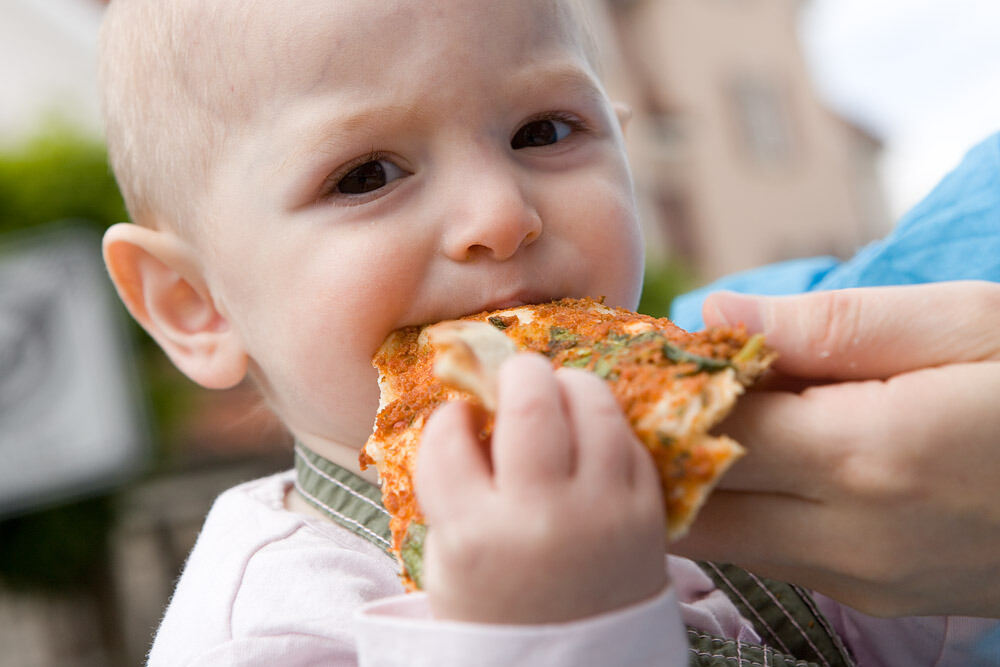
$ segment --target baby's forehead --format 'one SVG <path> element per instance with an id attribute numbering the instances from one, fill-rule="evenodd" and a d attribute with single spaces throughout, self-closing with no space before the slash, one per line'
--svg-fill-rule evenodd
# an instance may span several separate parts
<path id="1" fill-rule="evenodd" d="M 196 0 L 178 0 L 188 6 L 188 37 L 202 57 L 191 67 L 189 84 L 204 91 L 216 90 L 213 108 L 227 107 L 241 115 L 254 112 L 260 99 L 271 94 L 304 90 L 380 66 L 402 56 L 411 59 L 446 59 L 461 63 L 478 56 L 487 67 L 489 54 L 470 47 L 472 40 L 461 48 L 450 48 L 441 42 L 442 32 L 471 36 L 486 30 L 511 53 L 527 52 L 540 42 L 557 43 L 587 53 L 587 40 L 577 3 L 570 0 L 478 0 L 382 0 L 374 3 L 357 0 L 301 0 L 291 3 L 277 3 L 264 0 L 225 0 L 209 3 Z M 496 23 L 496 11 L 502 7 L 507 20 Z"/>

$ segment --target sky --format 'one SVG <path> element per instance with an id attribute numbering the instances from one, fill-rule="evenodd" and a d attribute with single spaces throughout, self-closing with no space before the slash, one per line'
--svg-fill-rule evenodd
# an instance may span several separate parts
<path id="1" fill-rule="evenodd" d="M 889 206 L 895 219 L 921 199 L 940 178 L 955 166 L 969 148 L 1000 128 L 1000 0 L 810 0 L 802 14 L 800 26 L 806 56 L 818 90 L 831 106 L 881 137 L 885 143 L 882 170 Z"/>

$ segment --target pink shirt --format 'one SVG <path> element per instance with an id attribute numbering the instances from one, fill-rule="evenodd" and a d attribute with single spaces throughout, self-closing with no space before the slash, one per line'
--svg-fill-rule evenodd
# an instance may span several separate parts
<path id="1" fill-rule="evenodd" d="M 753 628 L 694 562 L 669 557 L 672 586 L 657 597 L 625 609 L 571 623 L 537 626 L 496 626 L 433 620 L 424 594 L 404 595 L 394 563 L 376 546 L 330 522 L 284 509 L 284 498 L 295 477 L 291 471 L 241 485 L 221 495 L 210 512 L 173 595 L 150 652 L 149 666 L 267 665 L 468 666 L 472 655 L 482 667 L 518 665 L 591 665 L 687 667 L 688 660 L 685 623 L 713 634 L 759 643 Z M 873 620 L 817 595 L 818 601 L 863 666 L 1000 665 L 1000 639 L 993 641 L 993 655 L 974 655 L 986 632 L 998 632 L 998 620 L 941 618 Z"/>

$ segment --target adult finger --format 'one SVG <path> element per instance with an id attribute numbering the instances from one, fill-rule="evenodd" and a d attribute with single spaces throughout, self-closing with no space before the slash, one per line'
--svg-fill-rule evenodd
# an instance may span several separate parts
<path id="1" fill-rule="evenodd" d="M 825 538 L 821 530 L 829 529 L 827 509 L 823 504 L 798 497 L 769 492 L 759 493 L 716 490 L 705 503 L 686 536 L 670 545 L 671 553 L 698 560 L 712 560 L 737 563 L 744 567 L 768 563 L 797 564 L 815 557 L 811 552 L 814 544 L 821 544 Z"/>
<path id="2" fill-rule="evenodd" d="M 983 578 L 978 581 L 980 594 L 955 601 L 953 587 L 966 570 L 956 563 L 951 568 L 916 562 L 908 555 L 929 553 L 927 534 L 913 535 L 897 521 L 879 521 L 879 514 L 866 507 L 846 508 L 773 494 L 719 492 L 710 498 L 686 537 L 670 546 L 671 553 L 696 560 L 734 563 L 756 574 L 799 585 L 826 594 L 865 613 L 886 616 L 941 614 L 989 615 L 989 605 L 982 603 Z M 940 572 L 952 572 L 952 576 L 940 576 Z M 979 573 L 983 570 L 974 566 L 969 568 Z"/>
<path id="3" fill-rule="evenodd" d="M 850 382 L 818 386 L 799 394 L 753 393 L 743 398 L 719 429 L 745 445 L 748 452 L 720 482 L 720 488 L 744 491 L 773 491 L 814 499 L 859 498 L 877 505 L 887 498 L 918 494 L 931 487 L 958 496 L 971 491 L 965 487 L 973 475 L 981 486 L 995 488 L 1000 481 L 1000 467 L 981 463 L 993 460 L 1000 417 L 995 404 L 1000 388 L 1000 362 L 981 362 L 949 365 L 900 374 L 887 381 Z"/>
<path id="4" fill-rule="evenodd" d="M 915 369 L 942 364 L 1000 358 L 1000 283 L 965 281 L 911 286 L 849 289 L 784 297 L 761 297 L 722 292 L 711 295 L 706 301 L 703 310 L 708 325 L 745 325 L 751 332 L 764 332 L 768 342 L 779 354 L 775 369 L 797 376 L 840 380 L 882 378 Z"/>
<path id="5" fill-rule="evenodd" d="M 905 595 L 900 591 L 885 591 L 885 583 L 892 580 L 893 563 L 881 557 L 880 535 L 884 535 L 885 527 L 874 528 L 856 515 L 836 506 L 776 494 L 720 492 L 710 497 L 687 535 L 669 546 L 671 553 L 695 560 L 732 563 L 759 575 L 804 586 L 857 606 L 865 605 L 872 613 L 890 603 L 897 604 Z"/>
<path id="6" fill-rule="evenodd" d="M 414 479 L 418 500 L 430 523 L 434 523 L 434 517 L 452 513 L 477 494 L 491 488 L 492 480 L 487 454 L 479 437 L 480 426 L 469 404 L 454 401 L 437 409 L 428 421 L 423 430 L 415 468 Z"/>
<path id="7" fill-rule="evenodd" d="M 499 488 L 529 488 L 539 485 L 546 485 L 569 476 L 574 466 L 574 453 L 561 392 L 552 368 L 546 359 L 536 354 L 519 354 L 504 362 L 500 371 L 497 412 L 492 442 L 492 453 L 496 483 Z"/>
<path id="8" fill-rule="evenodd" d="M 713 432 L 731 437 L 744 446 L 748 452 L 727 473 L 719 483 L 720 488 L 748 491 L 773 491 L 812 499 L 823 493 L 831 472 L 855 451 L 883 431 L 886 418 L 883 382 L 872 381 L 842 383 L 813 387 L 801 393 L 774 391 L 750 392 L 739 400 L 731 413 Z"/>

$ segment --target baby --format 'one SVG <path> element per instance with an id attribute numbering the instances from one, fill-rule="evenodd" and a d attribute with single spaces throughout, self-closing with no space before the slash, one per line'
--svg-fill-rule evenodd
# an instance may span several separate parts
<path id="1" fill-rule="evenodd" d="M 227 388 L 250 376 L 305 452 L 373 481 L 358 469 L 358 450 L 369 434 L 379 398 L 371 356 L 388 333 L 400 327 L 566 296 L 603 296 L 613 305 L 635 308 L 641 284 L 643 250 L 620 126 L 626 114 L 611 105 L 596 75 L 585 35 L 570 4 L 539 0 L 358 3 L 311 0 L 293 3 L 114 0 L 102 36 L 102 76 L 111 158 L 134 221 L 108 230 L 104 251 L 110 274 L 130 311 L 184 373 L 204 387 Z M 506 368 L 491 462 L 485 459 L 466 411 L 454 405 L 429 423 L 418 489 L 432 528 L 426 558 L 427 596 L 382 600 L 402 592 L 391 558 L 330 520 L 315 494 L 297 492 L 290 474 L 258 482 L 221 497 L 208 519 L 154 642 L 150 664 L 350 664 L 472 664 L 515 664 L 517 654 L 558 650 L 564 660 L 615 664 L 687 664 L 686 643 L 665 572 L 662 504 L 654 471 L 601 382 L 583 372 L 552 372 L 542 360 L 526 356 Z"/>
<path id="2" fill-rule="evenodd" d="M 358 451 L 370 432 L 379 397 L 371 357 L 387 334 L 400 327 L 567 296 L 604 296 L 610 305 L 636 308 L 644 255 L 621 133 L 628 112 L 611 104 L 597 76 L 577 7 L 559 0 L 434 0 L 254 2 L 179 0 L 113 0 L 101 37 L 102 79 L 110 156 L 134 223 L 113 226 L 104 239 L 105 262 L 125 305 L 182 371 L 205 388 L 228 388 L 250 377 L 296 439 L 296 470 L 242 485 L 218 498 L 184 570 L 148 657 L 151 665 L 686 665 L 692 656 L 703 664 L 781 664 L 779 650 L 823 665 L 850 664 L 842 643 L 797 589 L 771 594 L 793 622 L 758 646 L 768 629 L 743 618 L 707 574 L 688 561 L 673 558 L 666 574 L 662 502 L 655 472 L 601 381 L 579 370 L 552 371 L 540 358 L 523 355 L 504 366 L 491 451 L 482 449 L 472 415 L 461 404 L 442 407 L 425 428 L 415 485 L 430 528 L 424 560 L 426 593 L 403 595 L 396 563 L 385 553 L 385 516 L 371 472 L 358 470 Z M 714 567 L 713 580 L 728 586 L 741 577 Z"/>

